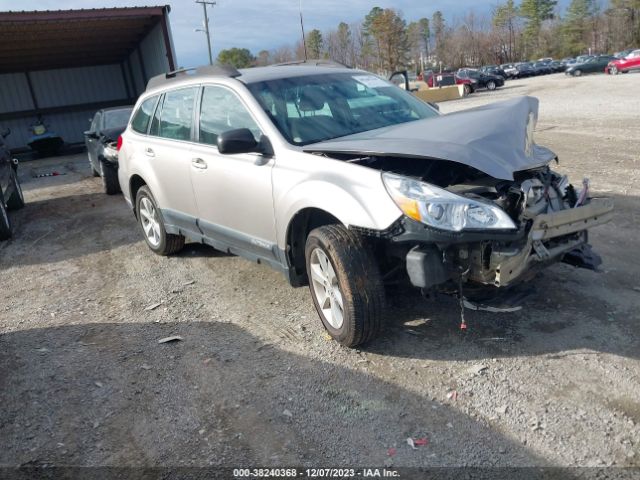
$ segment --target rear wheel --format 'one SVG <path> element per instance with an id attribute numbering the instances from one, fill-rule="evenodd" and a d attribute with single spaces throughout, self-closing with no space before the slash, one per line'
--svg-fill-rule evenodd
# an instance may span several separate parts
<path id="1" fill-rule="evenodd" d="M 2 192 L 0 192 L 0 240 L 6 240 L 12 237 L 11 224 L 10 219 L 9 219 Z"/>
<path id="2" fill-rule="evenodd" d="M 118 179 L 117 169 L 109 165 L 106 165 L 104 161 L 100 160 L 100 173 L 102 180 L 105 192 L 108 195 L 113 195 L 121 192 L 121 191 Z"/>
<path id="3" fill-rule="evenodd" d="M 497 87 L 496 82 L 492 80 L 487 83 L 486 88 L 491 91 L 495 90 Z"/>
<path id="4" fill-rule="evenodd" d="M 143 186 L 137 191 L 136 202 L 136 209 L 138 221 L 143 232 L 145 240 L 150 249 L 159 255 L 166 256 L 178 252 L 183 248 L 185 241 L 184 236 L 178 235 L 168 234 L 165 229 L 162 215 L 150 190 L 147 186 Z"/>
<path id="5" fill-rule="evenodd" d="M 581 76 L 583 72 L 580 70 L 578 69 L 573 72 L 573 74 L 574 76 L 579 77 Z"/>
<path id="6" fill-rule="evenodd" d="M 609 69 L 610 74 L 615 75 L 619 74 L 618 73 L 618 71 L 617 67 L 613 66 Z"/>
<path id="7" fill-rule="evenodd" d="M 305 249 L 306 265 L 312 299 L 323 324 L 327 331 L 336 341 L 348 347 L 354 347 L 370 340 L 378 334 L 382 326 L 385 301 L 384 287 L 378 267 L 369 251 L 358 236 L 341 225 L 328 225 L 313 230 L 308 236 Z"/>
<path id="8" fill-rule="evenodd" d="M 463 92 L 464 90 L 464 96 L 466 96 L 470 95 L 473 91 L 471 86 L 467 84 L 465 84 L 464 87 Z"/>
<path id="9" fill-rule="evenodd" d="M 7 208 L 10 210 L 17 210 L 23 208 L 25 204 L 23 193 L 20 183 L 17 177 L 17 173 L 12 167 L 11 172 L 11 177 L 10 181 L 13 187 L 13 192 L 7 201 Z"/>

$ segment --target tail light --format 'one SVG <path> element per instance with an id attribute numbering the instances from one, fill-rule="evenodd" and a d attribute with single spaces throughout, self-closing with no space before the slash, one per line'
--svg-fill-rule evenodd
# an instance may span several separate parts
<path id="1" fill-rule="evenodd" d="M 122 149 L 123 142 L 123 138 L 121 134 L 118 138 L 117 143 L 117 151 L 120 151 L 121 147 Z"/>

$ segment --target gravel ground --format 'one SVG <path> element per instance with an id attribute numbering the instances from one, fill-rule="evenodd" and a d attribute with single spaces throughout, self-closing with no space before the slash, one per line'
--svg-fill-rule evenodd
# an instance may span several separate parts
<path id="1" fill-rule="evenodd" d="M 594 189 L 616 198 L 617 212 L 612 223 L 592 231 L 592 243 L 605 261 L 599 273 L 556 264 L 529 285 L 536 293 L 518 313 L 467 312 L 469 331 L 459 331 L 459 311 L 454 298 L 423 299 L 417 292 L 391 291 L 388 327 L 383 336 L 362 350 L 347 350 L 326 338 L 306 289 L 291 289 L 279 273 L 196 244 L 171 259 L 150 253 L 123 198 L 102 195 L 100 180 L 90 177 L 84 154 L 21 164 L 21 173 L 28 206 L 14 215 L 15 239 L 0 245 L 0 268 L 3 280 L 0 301 L 0 465 L 225 466 L 339 465 L 448 466 L 640 466 L 640 336 L 638 332 L 640 294 L 639 213 L 640 75 L 600 76 L 569 78 L 560 75 L 508 82 L 505 88 L 440 105 L 444 113 L 529 93 L 542 101 L 536 140 L 559 153 L 559 168 L 577 182 L 589 175 Z M 67 175 L 35 179 L 30 174 L 56 170 Z M 406 437 L 429 439 L 427 445 L 411 449 Z M 158 339 L 180 334 L 181 342 L 158 344 Z"/>

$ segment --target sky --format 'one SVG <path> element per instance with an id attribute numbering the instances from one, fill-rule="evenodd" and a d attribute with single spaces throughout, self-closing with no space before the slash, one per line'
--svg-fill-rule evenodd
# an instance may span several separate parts
<path id="1" fill-rule="evenodd" d="M 246 48 L 255 54 L 264 49 L 268 50 L 295 43 L 300 37 L 299 0 L 216 0 L 217 6 L 209 7 L 210 25 L 214 56 L 222 49 L 234 47 Z M 431 16 L 437 10 L 442 10 L 446 19 L 451 21 L 456 17 L 461 17 L 471 9 L 478 14 L 489 14 L 499 0 L 388 0 L 302 0 L 305 28 L 307 32 L 315 28 L 323 31 L 334 28 L 342 21 L 349 23 L 359 21 L 375 6 L 400 10 L 408 21 Z M 154 1 L 150 0 L 83 0 L 0 0 L 0 11 L 13 10 L 48 10 L 156 5 L 169 4 L 171 8 L 170 21 L 179 66 L 194 66 L 208 63 L 205 34 L 194 30 L 203 27 L 203 8 L 193 0 Z"/>

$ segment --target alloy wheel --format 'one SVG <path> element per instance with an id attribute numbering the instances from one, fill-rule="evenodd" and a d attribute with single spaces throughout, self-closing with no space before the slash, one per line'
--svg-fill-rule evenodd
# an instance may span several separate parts
<path id="1" fill-rule="evenodd" d="M 150 199 L 146 197 L 143 197 L 140 202 L 140 218 L 143 230 L 149 243 L 154 247 L 158 247 L 161 241 L 160 224 L 159 216 L 156 208 Z"/>
<path id="2" fill-rule="evenodd" d="M 335 271 L 326 253 L 321 248 L 317 248 L 312 251 L 310 258 L 310 273 L 312 285 L 312 290 L 321 311 L 327 322 L 336 330 L 341 328 L 344 321 L 344 311 L 343 298 Z"/>

